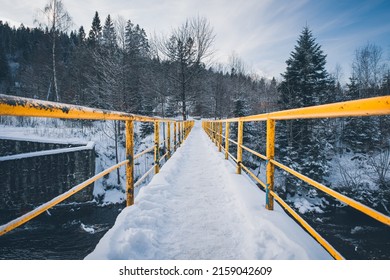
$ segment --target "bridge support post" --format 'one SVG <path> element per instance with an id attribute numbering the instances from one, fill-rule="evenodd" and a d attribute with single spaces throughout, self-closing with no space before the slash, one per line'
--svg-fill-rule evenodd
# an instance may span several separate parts
<path id="1" fill-rule="evenodd" d="M 241 174 L 242 154 L 243 134 L 243 121 L 238 121 L 238 127 L 237 144 L 238 142 L 237 149 L 237 169 L 236 173 L 239 174 Z"/>
<path id="2" fill-rule="evenodd" d="M 274 201 L 273 197 L 270 192 L 270 191 L 274 192 L 274 164 L 270 161 L 274 159 L 275 137 L 275 120 L 269 119 L 267 119 L 267 133 L 266 154 L 267 159 L 266 174 L 267 179 L 266 198 L 266 209 L 271 210 L 275 209 L 274 208 Z"/>
<path id="3" fill-rule="evenodd" d="M 174 124 L 173 131 L 174 129 L 173 138 L 173 149 L 175 153 L 177 146 L 177 123 L 175 120 L 173 124 Z"/>
<path id="4" fill-rule="evenodd" d="M 168 120 L 167 125 L 167 159 L 169 159 L 171 155 L 171 124 Z"/>
<path id="5" fill-rule="evenodd" d="M 132 121 L 126 121 L 126 160 L 127 158 L 128 162 L 126 165 L 126 206 L 130 206 L 134 204 L 134 122 Z"/>
<path id="6" fill-rule="evenodd" d="M 181 143 L 181 122 L 178 122 L 177 126 L 178 124 L 178 147 L 180 147 Z"/>
<path id="7" fill-rule="evenodd" d="M 214 144 L 215 140 L 215 123 L 211 122 L 213 123 L 210 123 L 211 127 L 211 139 L 213 142 Z"/>
<path id="8" fill-rule="evenodd" d="M 222 138 L 223 128 L 223 124 L 221 121 L 219 124 L 219 134 L 218 139 L 219 139 L 218 143 L 219 141 L 218 146 L 218 151 L 221 152 L 222 150 Z"/>
<path id="9" fill-rule="evenodd" d="M 180 143 L 181 145 L 184 141 L 184 121 L 180 122 Z"/>
<path id="10" fill-rule="evenodd" d="M 225 127 L 225 158 L 227 161 L 229 154 L 229 133 L 230 123 L 228 122 L 226 122 Z"/>
<path id="11" fill-rule="evenodd" d="M 185 137 L 184 135 L 184 140 L 186 140 L 188 136 L 188 124 L 189 124 L 187 120 L 184 124 L 184 133 Z"/>
<path id="12" fill-rule="evenodd" d="M 159 152 L 160 154 L 159 147 L 159 123 L 160 122 L 156 121 L 154 123 L 155 144 L 154 155 L 154 160 L 155 164 L 154 168 L 155 170 L 155 174 L 159 173 L 159 156 L 160 158 Z"/>

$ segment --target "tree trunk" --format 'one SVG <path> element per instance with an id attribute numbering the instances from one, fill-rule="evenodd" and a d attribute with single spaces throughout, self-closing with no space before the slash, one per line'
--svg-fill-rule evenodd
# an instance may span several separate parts
<path id="1" fill-rule="evenodd" d="M 182 77 L 181 84 L 181 92 L 182 110 L 182 114 L 183 120 L 185 120 L 187 119 L 186 114 L 186 87 L 185 82 L 186 84 L 185 75 L 185 66 L 182 62 L 181 64 Z"/>
<path id="2" fill-rule="evenodd" d="M 60 100 L 58 90 L 57 80 L 56 67 L 56 61 L 55 48 L 56 46 L 55 31 L 53 31 L 53 38 L 52 51 L 53 69 L 53 86 L 56 100 L 55 101 L 59 102 Z"/>
<path id="3" fill-rule="evenodd" d="M 53 86 L 56 100 L 55 101 L 59 102 L 60 100 L 58 90 L 57 80 L 56 67 L 56 56 L 55 52 L 56 44 L 56 24 L 57 24 L 56 20 L 57 12 L 56 7 L 57 9 L 57 5 L 56 1 L 54 1 L 53 8 L 54 9 L 53 14 L 52 33 L 52 53 L 53 73 Z"/>

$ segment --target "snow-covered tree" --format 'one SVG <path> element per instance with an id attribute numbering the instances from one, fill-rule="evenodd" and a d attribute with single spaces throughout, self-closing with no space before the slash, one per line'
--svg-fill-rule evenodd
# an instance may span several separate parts
<path id="1" fill-rule="evenodd" d="M 96 11 L 92 22 L 92 26 L 90 31 L 89 32 L 88 40 L 88 44 L 93 47 L 100 43 L 101 38 L 102 34 L 102 28 L 100 18 L 98 12 Z"/>
<path id="2" fill-rule="evenodd" d="M 106 19 L 105 23 L 103 27 L 102 36 L 102 44 L 106 49 L 107 50 L 111 52 L 116 50 L 117 44 L 116 33 L 113 21 L 112 22 L 111 17 L 109 14 Z"/>
<path id="3" fill-rule="evenodd" d="M 283 80 L 281 81 L 279 89 L 281 93 L 279 102 L 282 109 L 287 109 L 311 106 L 328 103 L 334 100 L 332 89 L 332 83 L 325 68 L 326 60 L 326 56 L 323 52 L 320 45 L 316 41 L 308 27 L 304 27 L 295 47 L 291 53 L 290 58 L 286 61 L 287 65 L 286 71 L 282 74 Z M 324 177 L 327 173 L 328 165 L 325 154 L 327 141 L 323 120 L 294 120 L 292 121 L 278 122 L 278 151 L 277 155 L 282 162 L 317 181 L 323 182 Z M 289 191 L 293 194 L 297 192 L 306 192 L 300 187 L 302 182 L 288 177 L 286 184 Z"/>

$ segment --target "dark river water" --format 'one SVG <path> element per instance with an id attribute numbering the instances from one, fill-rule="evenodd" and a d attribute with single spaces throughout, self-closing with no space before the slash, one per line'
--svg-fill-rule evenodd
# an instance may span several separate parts
<path id="1" fill-rule="evenodd" d="M 91 252 L 92 252 L 101 238 L 114 224 L 117 216 L 126 205 L 115 204 L 106 206 L 99 206 L 94 203 L 86 203 L 63 206 L 58 206 L 39 216 L 35 219 L 16 229 L 0 237 L 0 259 L 8 259 L 15 260 L 19 259 L 32 260 L 52 259 L 53 260 L 75 260 L 82 259 Z M 1 224 L 7 222 L 1 216 Z"/>
<path id="2" fill-rule="evenodd" d="M 0 237 L 0 259 L 9 259 L 13 260 L 22 259 L 30 260 L 53 259 L 65 260 L 82 259 L 93 251 L 100 239 L 113 225 L 118 215 L 125 205 L 119 205 L 99 206 L 93 203 L 61 206 L 55 208 L 22 226 Z M 321 235 L 347 259 L 390 259 L 390 227 L 382 224 L 348 207 L 344 207 L 313 216 L 304 217 Z M 1 215 L 0 220 L 1 224 L 7 222 L 5 215 Z"/>
<path id="3" fill-rule="evenodd" d="M 386 260 L 390 260 L 390 227 L 381 223 L 350 207 L 344 207 L 342 208 L 336 208 L 323 214 L 316 214 L 309 218 L 311 222 L 312 227 L 316 229 L 327 241 L 347 259 L 373 260 L 377 259 Z"/>

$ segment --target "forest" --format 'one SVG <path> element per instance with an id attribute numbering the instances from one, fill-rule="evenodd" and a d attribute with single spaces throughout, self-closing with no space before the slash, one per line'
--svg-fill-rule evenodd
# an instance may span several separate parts
<path id="1" fill-rule="evenodd" d="M 237 117 L 274 111 L 377 96 L 390 95 L 390 66 L 385 62 L 383 49 L 371 42 L 352 51 L 354 55 L 352 73 L 345 85 L 340 78 L 340 68 L 330 72 L 326 69 L 326 55 L 308 26 L 303 27 L 295 46 L 286 62 L 286 69 L 279 79 L 262 77 L 250 71 L 243 60 L 235 52 L 230 56 L 228 66 L 213 60 L 215 34 L 208 20 L 200 16 L 187 19 L 181 26 L 174 28 L 168 36 L 155 36 L 149 39 L 146 31 L 132 20 L 119 17 L 115 20 L 108 14 L 103 21 L 97 10 L 91 21 L 90 29 L 86 29 L 82 26 L 75 30 L 71 29 L 71 18 L 62 5 L 53 12 L 48 5 L 43 11 L 53 18 L 47 22 L 37 22 L 37 27 L 12 27 L 6 22 L 0 21 L 0 93 L 24 97 L 152 116 L 171 117 L 186 119 L 190 117 L 215 118 Z M 372 206 L 383 213 L 390 214 L 390 116 L 377 117 L 284 121 L 278 122 L 276 156 L 278 160 L 298 171 Z M 303 183 L 280 172 L 276 184 L 281 195 L 299 209 L 302 196 L 313 205 L 325 208 L 332 203 L 315 192 L 308 190 Z M 265 123 L 247 123 L 244 128 L 244 145 L 263 153 L 265 149 Z M 258 174 L 263 173 L 264 163 L 245 154 L 245 164 Z M 141 137 L 152 133 L 152 126 L 142 126 Z M 236 128 L 232 125 L 231 135 L 234 140 Z M 309 210 L 301 207 L 301 213 Z"/>

